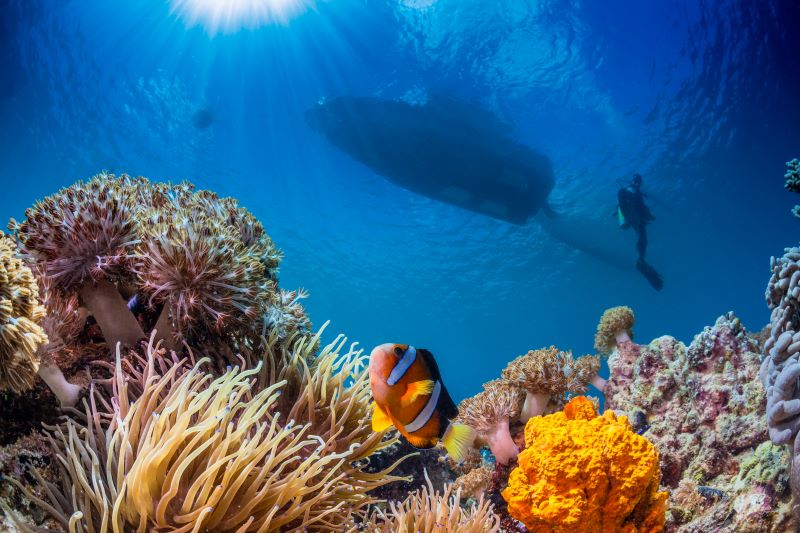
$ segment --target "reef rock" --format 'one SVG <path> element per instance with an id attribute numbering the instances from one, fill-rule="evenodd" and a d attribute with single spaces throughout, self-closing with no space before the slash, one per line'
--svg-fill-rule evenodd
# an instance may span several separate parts
<path id="1" fill-rule="evenodd" d="M 728 313 L 695 337 L 689 347 L 672 337 L 662 336 L 645 346 L 626 341 L 618 343 L 617 352 L 609 360 L 611 375 L 605 390 L 607 408 L 629 416 L 635 430 L 654 443 L 659 452 L 663 486 L 671 489 L 670 508 L 667 514 L 666 531 L 689 531 L 783 532 L 792 530 L 787 451 L 769 442 L 766 419 L 766 393 L 758 377 L 761 360 L 758 345 L 732 313 Z"/>

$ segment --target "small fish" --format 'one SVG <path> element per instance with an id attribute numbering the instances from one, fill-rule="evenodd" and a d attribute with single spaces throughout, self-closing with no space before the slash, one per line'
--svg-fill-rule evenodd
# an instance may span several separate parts
<path id="1" fill-rule="evenodd" d="M 138 309 L 139 305 L 139 299 L 137 294 L 135 294 L 128 300 L 127 305 L 128 309 L 132 312 L 134 312 Z"/>
<path id="2" fill-rule="evenodd" d="M 712 487 L 706 486 L 698 486 L 697 490 L 700 495 L 708 499 L 720 499 L 724 497 L 725 493 L 721 490 Z"/>
<path id="3" fill-rule="evenodd" d="M 374 400 L 373 404 L 372 427 L 374 431 L 382 431 L 391 426 L 395 426 L 410 444 L 417 448 L 431 448 L 441 441 L 449 454 L 455 461 L 461 461 L 474 440 L 474 430 L 468 426 L 449 422 L 459 414 L 456 406 L 442 382 L 438 366 L 432 354 L 427 350 L 403 344 L 386 343 L 375 347 L 371 352 L 369 366 L 370 384 Z"/>

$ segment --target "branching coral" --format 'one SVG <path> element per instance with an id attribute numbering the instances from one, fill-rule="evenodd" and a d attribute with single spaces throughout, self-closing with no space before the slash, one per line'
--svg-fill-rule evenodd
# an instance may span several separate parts
<path id="1" fill-rule="evenodd" d="M 599 417 L 590 400 L 579 396 L 569 401 L 563 412 L 531 419 L 525 429 L 526 449 L 519 455 L 519 467 L 512 471 L 508 486 L 503 492 L 511 515 L 522 522 L 533 532 L 563 532 L 577 530 L 588 533 L 626 531 L 651 532 L 662 531 L 664 524 L 667 493 L 658 491 L 660 473 L 657 453 L 653 445 L 644 438 L 632 432 L 625 416 L 618 418 L 610 411 Z"/>
<path id="2" fill-rule="evenodd" d="M 562 398 L 568 393 L 581 394 L 585 392 L 589 383 L 596 377 L 600 367 L 599 357 L 589 356 L 573 359 L 571 352 L 564 352 L 552 347 L 532 350 L 510 362 L 502 372 L 502 378 L 526 392 L 525 401 L 520 414 L 521 421 L 525 422 L 532 417 L 542 415 L 553 397 Z"/>
<path id="3" fill-rule="evenodd" d="M 20 393 L 33 387 L 40 362 L 38 354 L 39 349 L 48 339 L 41 325 L 45 312 L 39 301 L 38 287 L 31 271 L 17 255 L 17 247 L 12 240 L 0 232 L 0 389 Z"/>
<path id="4" fill-rule="evenodd" d="M 510 421 L 518 417 L 524 397 L 522 391 L 505 380 L 494 380 L 485 384 L 482 392 L 475 396 L 463 400 L 459 406 L 459 420 L 476 430 L 480 438 L 485 439 L 498 462 L 502 464 L 506 464 L 517 457 L 519 451 L 510 434 L 509 425 Z"/>
<path id="5" fill-rule="evenodd" d="M 361 529 L 370 533 L 495 533 L 500 531 L 500 519 L 492 510 L 491 504 L 481 496 L 476 503 L 466 509 L 461 507 L 459 493 L 452 484 L 446 486 L 443 492 L 436 491 L 425 473 L 428 486 L 412 493 L 402 502 L 390 502 L 389 511 L 376 510 L 372 515 L 367 525 Z"/>
<path id="6" fill-rule="evenodd" d="M 202 371 L 205 359 L 190 367 L 183 360 L 168 364 L 163 351 L 149 347 L 147 362 L 127 363 L 118 356 L 110 401 L 94 388 L 86 408 L 84 424 L 70 419 L 50 432 L 63 474 L 60 487 L 38 479 L 47 489 L 48 503 L 29 495 L 72 531 L 265 531 L 310 528 L 316 531 L 342 531 L 372 501 L 365 492 L 395 480 L 388 470 L 375 473 L 363 472 L 363 463 L 372 453 L 396 441 L 370 432 L 367 376 L 362 351 L 340 352 L 344 341 L 337 339 L 337 344 L 329 346 L 301 372 L 305 377 L 290 410 L 283 396 L 286 380 L 259 387 L 261 365 L 248 371 L 233 367 L 216 379 Z M 12 483 L 25 490 L 17 480 Z"/>
<path id="7" fill-rule="evenodd" d="M 616 348 L 618 344 L 626 341 L 630 341 L 632 337 L 632 330 L 634 323 L 634 315 L 632 309 L 626 306 L 618 306 L 606 310 L 601 317 L 595 336 L 595 348 L 597 352 L 603 355 L 608 355 Z"/>
<path id="8" fill-rule="evenodd" d="M 789 191 L 797 193 L 800 193 L 800 160 L 794 158 L 786 163 L 787 170 L 784 176 L 785 180 L 785 188 Z M 793 206 L 792 212 L 794 216 L 800 218 L 800 206 Z"/>

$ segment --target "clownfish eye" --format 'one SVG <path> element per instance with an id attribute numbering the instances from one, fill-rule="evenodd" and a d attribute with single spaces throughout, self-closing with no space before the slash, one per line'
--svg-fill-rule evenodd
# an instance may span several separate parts
<path id="1" fill-rule="evenodd" d="M 402 345 L 395 345 L 394 350 L 394 352 L 397 357 L 401 357 L 405 354 L 406 348 Z"/>

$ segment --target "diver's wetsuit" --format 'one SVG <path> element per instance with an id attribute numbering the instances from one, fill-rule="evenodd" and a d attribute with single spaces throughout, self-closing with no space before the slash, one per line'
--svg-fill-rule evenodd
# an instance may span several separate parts
<path id="1" fill-rule="evenodd" d="M 637 249 L 638 255 L 637 268 L 647 279 L 656 290 L 660 290 L 663 286 L 663 280 L 656 270 L 646 262 L 645 257 L 647 245 L 647 236 L 646 225 L 655 220 L 650 210 L 644 201 L 644 195 L 640 189 L 641 177 L 636 175 L 633 182 L 629 185 L 620 189 L 618 193 L 618 213 L 622 229 L 630 227 L 637 233 Z"/>
<path id="2" fill-rule="evenodd" d="M 619 190 L 618 195 L 619 208 L 625 220 L 626 226 L 633 228 L 638 237 L 637 244 L 637 249 L 640 261 L 644 261 L 647 244 L 647 238 L 646 225 L 655 219 L 644 201 L 642 192 L 630 186 Z"/>

